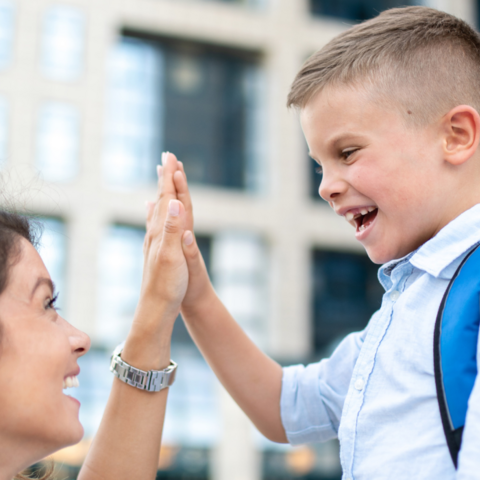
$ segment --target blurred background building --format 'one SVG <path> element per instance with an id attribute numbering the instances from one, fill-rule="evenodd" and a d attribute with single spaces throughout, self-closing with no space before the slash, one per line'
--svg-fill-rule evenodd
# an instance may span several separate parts
<path id="1" fill-rule="evenodd" d="M 0 0 L 0 161 L 6 205 L 22 209 L 44 221 L 41 252 L 59 290 L 63 316 L 92 337 L 92 351 L 81 360 L 80 388 L 76 394 L 82 402 L 81 418 L 87 432 L 83 442 L 56 455 L 65 478 L 74 478 L 101 417 L 112 379 L 108 369 L 110 350 L 126 336 L 138 296 L 141 277 L 145 200 L 155 197 L 155 169 L 163 150 L 173 151 L 184 162 L 195 205 L 196 233 L 217 291 L 253 340 L 282 364 L 315 361 L 328 355 L 345 333 L 362 329 L 381 302 L 375 267 L 355 242 L 351 228 L 317 196 L 320 179 L 308 154 L 296 115 L 284 107 L 289 86 L 304 60 L 351 24 L 374 16 L 384 9 L 413 3 L 403 0 L 17 0 Z M 172 357 L 179 363 L 177 382 L 170 392 L 158 478 L 177 480 L 279 480 L 300 479 L 331 480 L 341 478 L 336 442 L 299 448 L 273 444 L 260 436 L 220 386 L 178 320 L 175 328 Z M 450 12 L 477 26 L 477 0 L 426 0 L 425 4 Z"/>

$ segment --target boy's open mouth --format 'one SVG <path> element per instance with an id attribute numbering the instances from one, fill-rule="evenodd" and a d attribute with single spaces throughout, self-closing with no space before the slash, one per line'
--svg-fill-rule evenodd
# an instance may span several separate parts
<path id="1" fill-rule="evenodd" d="M 356 230 L 357 232 L 361 232 L 367 228 L 374 220 L 377 216 L 378 210 L 376 207 L 374 210 L 367 212 L 364 214 L 360 213 L 356 215 L 355 214 L 354 220 L 356 224 Z"/>

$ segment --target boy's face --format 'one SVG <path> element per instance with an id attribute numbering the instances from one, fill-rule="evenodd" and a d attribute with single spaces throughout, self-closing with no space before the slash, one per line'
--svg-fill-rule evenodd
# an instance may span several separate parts
<path id="1" fill-rule="evenodd" d="M 315 96 L 301 112 L 301 123 L 312 156 L 322 167 L 323 177 L 319 192 L 339 216 L 343 216 L 355 229 L 355 238 L 362 243 L 373 263 L 382 263 L 405 256 L 436 234 L 448 221 L 449 212 L 445 211 L 445 199 L 449 192 L 442 190 L 446 176 L 439 131 L 434 126 L 420 127 L 407 126 L 398 110 L 381 106 L 368 99 L 368 95 L 352 88 L 339 87 L 326 89 Z"/>

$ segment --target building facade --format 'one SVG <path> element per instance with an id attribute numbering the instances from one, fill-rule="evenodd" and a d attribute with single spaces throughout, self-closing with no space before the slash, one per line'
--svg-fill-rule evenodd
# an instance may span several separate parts
<path id="1" fill-rule="evenodd" d="M 382 294 L 376 282 L 376 269 L 355 242 L 350 226 L 317 197 L 320 176 L 316 177 L 295 112 L 284 107 L 290 83 L 306 58 L 351 24 L 404 2 L 381 0 L 223 0 L 0 0 L 0 164 L 3 180 L 3 206 L 18 208 L 44 221 L 41 252 L 59 290 L 64 317 L 92 337 L 92 353 L 83 359 L 78 396 L 83 402 L 82 420 L 87 431 L 84 443 L 55 457 L 67 465 L 79 466 L 98 424 L 111 381 L 107 353 L 126 336 L 137 300 L 141 276 L 145 201 L 155 197 L 155 168 L 163 151 L 172 151 L 184 162 L 194 203 L 196 232 L 216 289 L 238 321 L 258 345 L 281 363 L 306 362 L 324 357 L 345 333 L 364 327 Z M 275 445 L 262 438 L 223 390 L 195 348 L 179 318 L 175 328 L 172 357 L 180 364 L 177 382 L 170 393 L 159 478 L 230 480 L 330 479 L 339 478 L 338 447 L 335 443 L 295 449 Z M 429 0 L 427 5 L 448 11 L 476 25 L 477 7 L 473 0 Z"/>

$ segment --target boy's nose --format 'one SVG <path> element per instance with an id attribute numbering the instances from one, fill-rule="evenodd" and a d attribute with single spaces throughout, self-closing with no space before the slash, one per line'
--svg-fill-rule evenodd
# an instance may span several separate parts
<path id="1" fill-rule="evenodd" d="M 319 190 L 319 194 L 325 201 L 329 202 L 333 200 L 347 190 L 347 184 L 341 177 L 337 175 L 333 172 L 328 174 L 324 171 L 320 185 Z"/>

